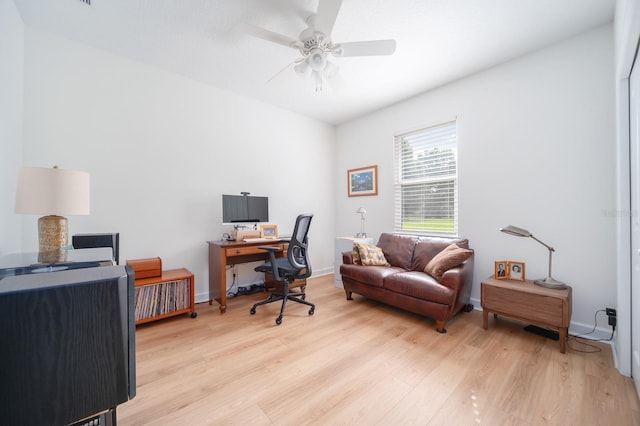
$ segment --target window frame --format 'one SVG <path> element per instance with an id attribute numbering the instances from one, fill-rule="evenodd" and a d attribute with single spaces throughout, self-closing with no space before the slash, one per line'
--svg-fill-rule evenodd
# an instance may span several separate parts
<path id="1" fill-rule="evenodd" d="M 449 237 L 457 237 L 459 229 L 458 217 L 459 203 L 458 191 L 459 187 L 458 176 L 459 161 L 458 154 L 458 128 L 457 119 L 453 118 L 414 130 L 398 133 L 394 137 L 394 233 Z M 445 225 L 448 229 L 439 228 L 435 225 L 429 228 L 422 228 L 406 226 L 407 208 L 416 206 L 406 206 L 404 202 L 411 203 L 404 194 L 409 190 L 418 191 L 426 189 L 418 186 L 430 185 L 433 192 L 433 186 L 448 182 L 449 188 L 436 197 L 442 200 L 432 204 L 439 210 L 447 211 L 447 206 L 451 203 L 453 212 L 446 216 L 446 221 L 451 221 L 451 227 Z M 421 172 L 415 170 L 422 166 L 419 161 L 420 154 L 412 154 L 413 164 L 409 164 L 405 154 L 406 143 L 417 144 L 412 150 L 427 152 L 426 157 L 422 157 L 423 163 L 430 161 L 439 161 L 439 167 L 427 169 Z M 405 176 L 406 170 L 413 167 L 414 176 Z M 424 193 L 422 198 L 415 198 L 421 203 L 425 203 Z M 453 171 L 450 163 L 451 159 L 446 158 L 453 155 Z M 421 216 L 422 224 L 429 218 Z M 434 224 L 438 222 L 438 217 L 433 216 Z M 442 150 L 442 155 L 438 154 L 438 150 Z M 425 176 L 417 176 L 422 172 Z M 453 197 L 452 202 L 449 197 Z"/>

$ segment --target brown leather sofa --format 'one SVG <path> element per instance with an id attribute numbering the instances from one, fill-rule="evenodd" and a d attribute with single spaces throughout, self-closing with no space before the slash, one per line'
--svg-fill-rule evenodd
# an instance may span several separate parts
<path id="1" fill-rule="evenodd" d="M 382 249 L 385 257 L 390 266 L 366 266 L 354 264 L 352 252 L 342 252 L 343 262 L 340 268 L 344 289 L 348 300 L 352 300 L 352 292 L 369 298 L 434 319 L 439 333 L 446 333 L 445 322 L 461 310 L 468 312 L 474 308 L 469 302 L 473 276 L 473 255 L 463 263 L 444 272 L 439 281 L 423 271 L 433 257 L 451 244 L 456 243 L 459 247 L 468 249 L 468 240 L 431 237 L 422 237 L 384 233 L 380 236 L 377 246 Z"/>

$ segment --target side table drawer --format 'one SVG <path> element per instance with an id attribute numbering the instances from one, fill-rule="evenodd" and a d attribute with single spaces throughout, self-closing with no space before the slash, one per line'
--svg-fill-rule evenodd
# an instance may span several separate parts
<path id="1" fill-rule="evenodd" d="M 516 289 L 512 290 L 503 288 L 498 291 L 491 287 L 484 288 L 483 301 L 483 306 L 486 306 L 489 310 L 493 310 L 534 322 L 544 323 L 558 327 L 565 327 L 569 324 L 563 324 L 563 303 L 561 299 L 528 293 L 524 293 Z"/>

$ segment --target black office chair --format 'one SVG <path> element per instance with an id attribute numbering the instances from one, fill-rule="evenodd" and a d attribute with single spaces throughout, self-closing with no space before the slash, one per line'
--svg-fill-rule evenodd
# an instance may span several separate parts
<path id="1" fill-rule="evenodd" d="M 287 299 L 310 306 L 308 314 L 313 316 L 315 309 L 315 305 L 305 300 L 306 296 L 305 292 L 289 292 L 289 286 L 297 279 L 303 279 L 311 276 L 311 266 L 309 262 L 307 250 L 307 237 L 311 221 L 313 214 L 302 214 L 297 217 L 294 230 L 288 248 L 286 257 L 276 257 L 276 252 L 282 251 L 278 248 L 265 246 L 259 248 L 269 251 L 270 261 L 263 264 L 255 268 L 255 271 L 268 273 L 273 275 L 275 281 L 281 283 L 282 287 L 281 291 L 273 290 L 269 298 L 263 301 L 254 304 L 250 311 L 251 315 L 256 314 L 256 307 L 262 305 L 282 300 L 281 310 L 279 315 L 275 321 L 277 325 L 281 325 Z"/>

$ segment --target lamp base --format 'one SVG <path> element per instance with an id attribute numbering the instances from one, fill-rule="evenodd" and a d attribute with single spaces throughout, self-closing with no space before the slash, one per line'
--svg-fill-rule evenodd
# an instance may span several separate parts
<path id="1" fill-rule="evenodd" d="M 38 218 L 39 253 L 45 252 L 58 251 L 63 247 L 67 246 L 68 242 L 68 222 L 65 217 L 54 215 L 49 215 Z"/>
<path id="2" fill-rule="evenodd" d="M 544 287 L 554 289 L 558 289 L 558 290 L 567 288 L 567 285 L 549 276 L 548 278 L 534 280 L 534 284 Z"/>

